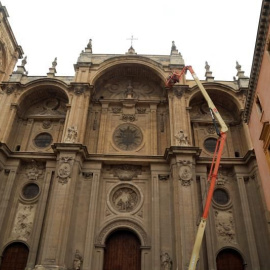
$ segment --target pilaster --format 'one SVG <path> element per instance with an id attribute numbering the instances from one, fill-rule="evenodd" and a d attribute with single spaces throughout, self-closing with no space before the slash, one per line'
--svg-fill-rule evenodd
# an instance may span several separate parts
<path id="1" fill-rule="evenodd" d="M 235 167 L 235 170 L 238 187 L 241 205 L 241 206 L 243 213 L 245 227 L 246 231 L 246 235 L 247 239 L 249 252 L 250 256 L 251 266 L 250 268 L 255 270 L 259 270 L 260 268 L 258 253 L 255 239 L 254 230 L 251 217 L 248 200 L 244 177 L 242 174 L 237 171 L 237 167 Z"/>
<path id="2" fill-rule="evenodd" d="M 107 122 L 108 114 L 108 110 L 109 104 L 104 102 L 102 102 L 102 108 L 100 120 L 100 124 L 99 135 L 98 140 L 97 153 L 104 153 L 104 143 L 106 132 Z"/>
<path id="3" fill-rule="evenodd" d="M 46 268 L 66 269 L 66 258 L 69 245 L 68 238 L 69 234 L 72 210 L 76 183 L 80 170 L 82 162 L 86 154 L 86 148 L 79 144 L 64 144 L 58 143 L 53 145 L 53 149 L 57 155 L 56 173 L 52 181 L 51 195 L 48 210 L 46 228 L 44 231 L 43 251 L 40 260 L 40 265 L 35 268 L 39 269 Z"/>
<path id="4" fill-rule="evenodd" d="M 173 146 L 166 150 L 165 157 L 170 164 L 171 169 L 173 204 L 172 202 L 174 223 L 175 247 L 176 268 L 181 269 L 187 269 L 188 267 L 195 238 L 197 229 L 196 224 L 199 213 L 198 206 L 196 202 L 197 192 L 195 170 L 195 161 L 201 151 L 196 147 L 189 147 Z"/>

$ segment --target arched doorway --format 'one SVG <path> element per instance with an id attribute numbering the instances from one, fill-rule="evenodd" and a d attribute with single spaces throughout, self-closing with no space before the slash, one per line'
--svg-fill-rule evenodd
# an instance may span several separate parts
<path id="1" fill-rule="evenodd" d="M 0 266 L 0 270 L 24 270 L 26 266 L 29 252 L 28 248 L 25 244 L 21 243 L 12 243 L 5 249 L 2 255 L 2 261 Z"/>
<path id="2" fill-rule="evenodd" d="M 231 249 L 225 249 L 221 251 L 220 251 L 218 255 L 216 260 L 217 266 L 217 270 L 245 270 L 244 263 L 242 256 L 235 250 Z"/>
<path id="3" fill-rule="evenodd" d="M 104 270 L 127 270 L 125 269 L 134 270 L 141 270 L 141 260 L 140 241 L 136 235 L 130 231 L 122 230 L 113 232 L 107 239 L 106 244 L 104 258 Z"/>

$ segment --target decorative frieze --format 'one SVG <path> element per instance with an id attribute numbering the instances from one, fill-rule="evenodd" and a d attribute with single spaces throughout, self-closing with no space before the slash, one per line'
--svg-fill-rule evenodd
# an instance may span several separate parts
<path id="1" fill-rule="evenodd" d="M 112 107 L 112 111 L 114 114 L 118 114 L 122 112 L 122 108 L 120 107 Z"/>

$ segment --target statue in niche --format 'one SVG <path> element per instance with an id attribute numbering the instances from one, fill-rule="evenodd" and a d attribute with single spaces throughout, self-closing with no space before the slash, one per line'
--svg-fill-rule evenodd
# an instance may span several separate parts
<path id="1" fill-rule="evenodd" d="M 76 126 L 73 126 L 68 128 L 67 136 L 65 140 L 66 143 L 74 143 L 76 140 L 78 135 L 77 128 Z"/>
<path id="2" fill-rule="evenodd" d="M 83 259 L 81 255 L 78 250 L 76 250 L 75 254 L 74 258 L 75 256 L 73 263 L 73 270 L 79 270 L 81 269 L 81 265 L 83 261 Z"/>
<path id="3" fill-rule="evenodd" d="M 160 257 L 161 261 L 161 269 L 166 270 L 171 270 L 172 268 L 172 261 L 168 253 L 164 252 L 163 252 Z"/>
<path id="4" fill-rule="evenodd" d="M 175 135 L 176 140 L 177 139 L 179 147 L 180 146 L 189 146 L 188 138 L 187 136 L 182 129 Z"/>
<path id="5" fill-rule="evenodd" d="M 129 83 L 125 92 L 125 97 L 128 98 L 134 98 L 134 93 L 133 88 L 131 84 L 131 81 L 129 81 Z"/>

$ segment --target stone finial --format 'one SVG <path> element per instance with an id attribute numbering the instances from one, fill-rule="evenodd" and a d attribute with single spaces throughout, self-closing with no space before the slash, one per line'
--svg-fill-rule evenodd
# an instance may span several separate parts
<path id="1" fill-rule="evenodd" d="M 235 75 L 239 78 L 238 79 L 244 78 L 248 78 L 244 75 L 244 71 L 241 70 L 241 66 L 237 60 L 236 63 L 237 75 Z"/>
<path id="2" fill-rule="evenodd" d="M 171 55 L 174 54 L 178 54 L 178 52 L 177 48 L 175 44 L 175 41 L 172 41 L 171 51 Z"/>
<path id="3" fill-rule="evenodd" d="M 171 51 L 176 50 L 177 50 L 175 43 L 175 41 L 172 41 L 172 44 Z"/>
<path id="4" fill-rule="evenodd" d="M 13 71 L 13 74 L 20 74 L 21 76 L 23 75 L 27 75 L 28 73 L 25 68 L 25 66 L 27 63 L 27 56 L 25 56 L 22 60 L 21 65 L 19 65 L 18 64 L 17 69 L 14 73 Z"/>
<path id="5" fill-rule="evenodd" d="M 53 67 L 49 68 L 49 72 L 47 74 L 48 77 L 53 77 L 56 75 L 54 74 L 58 72 L 56 71 L 57 61 L 57 57 L 55 57 L 54 61 L 52 62 L 52 66 Z"/>
<path id="6" fill-rule="evenodd" d="M 27 63 L 27 56 L 25 56 L 22 61 L 21 66 L 23 66 L 24 67 Z"/>
<path id="7" fill-rule="evenodd" d="M 85 52 L 92 53 L 92 39 L 89 39 L 89 41 L 86 48 L 85 47 Z"/>
<path id="8" fill-rule="evenodd" d="M 206 72 L 205 73 L 206 81 L 212 82 L 214 81 L 214 77 L 212 76 L 212 72 L 210 70 L 210 66 L 206 60 L 205 65 Z"/>
<path id="9" fill-rule="evenodd" d="M 136 50 L 131 46 L 128 50 L 129 51 L 125 54 L 138 54 L 134 51 Z"/>
<path id="10" fill-rule="evenodd" d="M 55 57 L 54 61 L 52 62 L 52 66 L 54 69 L 57 65 L 57 57 Z"/>

